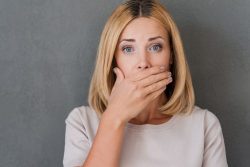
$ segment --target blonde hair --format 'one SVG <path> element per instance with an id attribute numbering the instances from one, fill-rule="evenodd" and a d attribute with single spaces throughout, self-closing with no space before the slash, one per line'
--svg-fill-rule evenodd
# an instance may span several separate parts
<path id="1" fill-rule="evenodd" d="M 97 52 L 97 57 L 94 72 L 91 80 L 88 98 L 88 102 L 91 108 L 92 108 L 100 115 L 104 112 L 108 104 L 108 99 L 115 81 L 115 76 L 112 70 L 116 66 L 114 55 L 119 36 L 128 23 L 139 17 L 146 17 L 154 19 L 160 22 L 164 27 L 167 30 L 172 50 L 173 63 L 170 70 L 172 72 L 173 82 L 167 86 L 167 88 L 164 93 L 166 93 L 168 100 L 165 104 L 159 107 L 159 111 L 165 114 L 173 115 L 177 113 L 183 113 L 190 114 L 193 110 L 195 99 L 191 76 L 185 56 L 184 50 L 178 29 L 171 16 L 167 10 L 156 0 L 128 0 L 117 7 L 113 12 L 107 21 L 103 30 Z"/>

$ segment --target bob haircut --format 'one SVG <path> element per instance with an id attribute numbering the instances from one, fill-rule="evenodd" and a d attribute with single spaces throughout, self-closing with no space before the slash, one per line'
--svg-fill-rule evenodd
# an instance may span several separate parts
<path id="1" fill-rule="evenodd" d="M 116 77 L 112 69 L 116 66 L 116 62 L 114 56 L 118 40 L 124 28 L 133 20 L 140 17 L 145 17 L 159 21 L 167 31 L 168 37 L 170 43 L 171 53 L 173 60 L 170 70 L 172 74 L 173 81 L 169 84 L 164 92 L 168 98 L 167 102 L 158 108 L 161 113 L 172 115 L 179 113 L 184 113 L 189 114 L 193 111 L 195 99 L 191 76 L 185 56 L 184 50 L 178 29 L 170 14 L 158 0 L 129 0 L 119 5 L 113 12 L 107 21 L 101 35 L 99 46 L 97 52 L 97 57 L 94 72 L 91 80 L 88 98 L 88 102 L 91 108 L 93 108 L 100 116 L 105 110 L 108 104 L 108 99 L 111 93 Z"/>

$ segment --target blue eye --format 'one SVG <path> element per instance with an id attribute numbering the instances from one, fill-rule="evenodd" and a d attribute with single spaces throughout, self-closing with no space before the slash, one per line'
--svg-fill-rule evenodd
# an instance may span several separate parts
<path id="1" fill-rule="evenodd" d="M 133 50 L 133 48 L 129 46 L 124 46 L 126 47 L 122 47 L 122 51 L 125 53 L 131 53 Z"/>
<path id="2" fill-rule="evenodd" d="M 148 49 L 151 50 L 153 49 L 153 51 L 157 51 L 156 52 L 161 50 L 162 49 L 162 45 L 160 44 L 155 44 L 157 45 L 154 45 Z"/>

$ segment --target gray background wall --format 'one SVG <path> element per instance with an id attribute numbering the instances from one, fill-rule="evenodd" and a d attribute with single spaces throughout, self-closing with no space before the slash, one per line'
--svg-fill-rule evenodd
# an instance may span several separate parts
<path id="1" fill-rule="evenodd" d="M 89 84 L 94 67 L 95 56 L 99 38 L 105 22 L 113 9 L 122 1 L 118 0 L 100 0 L 96 1 L 78 0 L 0 0 L 0 166 L 11 167 L 15 166 L 26 167 L 62 166 L 64 143 L 65 118 L 74 107 L 87 104 L 87 96 Z M 184 44 L 193 79 L 197 100 L 196 104 L 215 113 L 220 120 L 223 130 L 229 166 L 245 167 L 250 164 L 250 120 L 249 106 L 250 88 L 250 57 L 250 18 L 250 0 L 209 0 L 205 1 L 195 0 L 180 0 L 174 1 L 162 0 L 172 14 L 180 30 Z"/>

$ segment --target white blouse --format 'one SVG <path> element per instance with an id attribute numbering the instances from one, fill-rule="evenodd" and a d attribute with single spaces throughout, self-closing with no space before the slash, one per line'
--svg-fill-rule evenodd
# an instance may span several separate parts
<path id="1" fill-rule="evenodd" d="M 213 113 L 206 109 L 195 106 L 191 115 L 177 114 L 173 116 L 170 120 L 164 123 L 156 125 L 150 124 L 137 125 L 128 122 L 126 126 L 121 154 L 120 167 L 228 167 L 224 140 L 221 126 L 219 120 Z M 63 162 L 64 167 L 81 166 L 88 154 L 97 131 L 100 119 L 98 115 L 93 109 L 88 106 L 80 106 L 73 109 L 69 114 L 65 121 L 66 125 L 65 138 L 65 144 Z"/>

